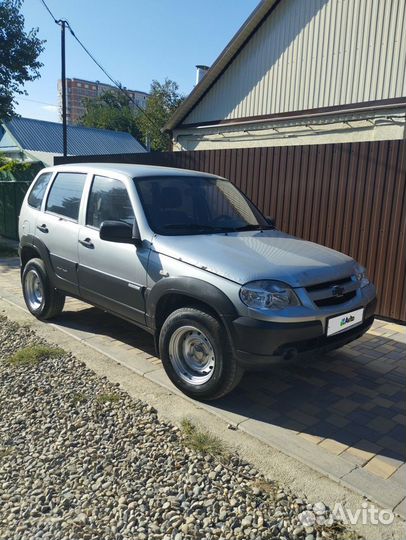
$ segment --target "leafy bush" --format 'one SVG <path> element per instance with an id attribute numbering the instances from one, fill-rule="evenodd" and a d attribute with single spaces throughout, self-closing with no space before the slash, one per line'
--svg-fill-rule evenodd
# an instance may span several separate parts
<path id="1" fill-rule="evenodd" d="M 0 157 L 0 181 L 27 181 L 31 182 L 37 174 L 45 165 L 41 162 L 22 162 L 15 160 L 8 160 L 1 156 Z"/>

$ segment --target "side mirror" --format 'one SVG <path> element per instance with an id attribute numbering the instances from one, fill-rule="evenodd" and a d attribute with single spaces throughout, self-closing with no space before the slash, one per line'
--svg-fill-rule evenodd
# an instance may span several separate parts
<path id="1" fill-rule="evenodd" d="M 133 226 L 121 221 L 117 221 L 107 220 L 102 222 L 99 233 L 101 239 L 112 242 L 121 243 L 131 243 L 137 245 L 141 245 L 142 241 L 141 240 L 139 230 L 135 222 Z"/>
<path id="2" fill-rule="evenodd" d="M 268 224 L 269 225 L 276 229 L 276 223 L 274 218 L 266 216 L 268 217 L 265 218 Z"/>

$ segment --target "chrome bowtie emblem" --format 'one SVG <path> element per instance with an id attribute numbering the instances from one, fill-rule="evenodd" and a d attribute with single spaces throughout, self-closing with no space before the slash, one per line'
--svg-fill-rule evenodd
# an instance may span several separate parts
<path id="1" fill-rule="evenodd" d="M 345 289 L 343 287 L 336 285 L 335 284 L 332 288 L 332 295 L 338 297 L 340 297 L 344 295 L 344 293 Z"/>

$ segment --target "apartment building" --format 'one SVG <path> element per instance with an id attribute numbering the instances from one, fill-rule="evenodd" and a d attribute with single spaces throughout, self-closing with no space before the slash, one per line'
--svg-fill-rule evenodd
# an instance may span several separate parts
<path id="1" fill-rule="evenodd" d="M 97 98 L 107 91 L 118 91 L 115 86 L 95 81 L 91 81 L 74 78 L 66 79 L 67 101 L 67 123 L 75 126 L 85 112 L 84 101 L 87 98 Z M 128 95 L 134 103 L 131 105 L 137 110 L 137 106 L 145 109 L 148 93 L 136 90 L 125 89 Z M 60 79 L 58 82 L 58 90 L 60 106 L 60 112 L 62 108 L 62 83 Z"/>

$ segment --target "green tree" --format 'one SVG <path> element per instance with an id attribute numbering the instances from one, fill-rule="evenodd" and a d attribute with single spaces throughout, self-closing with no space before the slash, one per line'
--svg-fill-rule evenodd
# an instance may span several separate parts
<path id="1" fill-rule="evenodd" d="M 169 118 L 184 99 L 184 96 L 179 93 L 179 87 L 177 83 L 169 79 L 165 79 L 163 83 L 153 80 L 151 84 L 150 93 L 145 110 L 145 114 L 139 113 L 137 119 L 138 126 L 143 135 L 143 139 L 149 142 L 152 151 L 164 151 L 168 150 L 169 144 L 169 136 L 161 131 Z"/>
<path id="2" fill-rule="evenodd" d="M 129 99 L 124 94 L 114 91 L 107 91 L 97 98 L 87 98 L 84 100 L 85 112 L 80 121 L 80 124 L 89 127 L 93 127 L 110 130 L 128 132 L 142 143 L 142 135 L 138 127 L 136 115 Z"/>
<path id="3" fill-rule="evenodd" d="M 34 80 L 40 76 L 39 71 L 42 63 L 38 61 L 38 57 L 43 50 L 44 42 L 37 37 L 38 29 L 31 29 L 28 33 L 24 29 L 24 18 L 20 11 L 23 0 L 0 0 L 0 120 L 8 119 L 14 114 L 15 94 L 27 94 L 22 87 L 25 82 Z"/>

